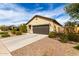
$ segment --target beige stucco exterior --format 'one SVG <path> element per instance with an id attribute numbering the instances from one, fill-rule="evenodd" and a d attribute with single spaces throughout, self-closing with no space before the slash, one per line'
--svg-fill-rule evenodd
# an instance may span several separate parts
<path id="1" fill-rule="evenodd" d="M 75 27 L 75 32 L 78 33 L 79 33 L 79 27 Z"/>
<path id="2" fill-rule="evenodd" d="M 79 33 L 79 27 L 77 27 L 77 33 Z"/>
<path id="3" fill-rule="evenodd" d="M 49 24 L 49 32 L 54 31 L 58 32 L 62 32 L 63 28 L 63 27 L 57 24 L 51 20 L 47 20 L 43 18 L 37 17 L 34 18 L 34 19 L 27 24 L 27 32 L 32 33 L 33 33 L 33 27 L 32 26 L 35 25 L 40 25 Z M 30 30 L 29 25 L 31 25 L 31 28 Z"/>
<path id="4" fill-rule="evenodd" d="M 75 25 L 74 29 L 71 29 L 68 27 L 64 27 L 64 32 L 67 33 L 68 32 L 67 28 L 69 28 L 70 29 L 69 32 L 72 30 L 74 33 L 79 33 L 79 26 L 77 25 Z"/>

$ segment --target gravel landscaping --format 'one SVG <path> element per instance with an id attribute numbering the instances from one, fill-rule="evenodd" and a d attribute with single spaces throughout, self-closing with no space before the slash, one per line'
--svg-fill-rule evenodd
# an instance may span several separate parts
<path id="1" fill-rule="evenodd" d="M 79 55 L 79 50 L 77 50 L 73 48 L 75 45 L 76 44 L 62 43 L 60 41 L 53 39 L 51 39 L 47 37 L 31 44 L 25 46 L 21 48 L 11 52 L 12 55 L 15 56 L 68 56 L 66 55 L 70 56 L 68 55 L 72 56 L 76 56 Z"/>

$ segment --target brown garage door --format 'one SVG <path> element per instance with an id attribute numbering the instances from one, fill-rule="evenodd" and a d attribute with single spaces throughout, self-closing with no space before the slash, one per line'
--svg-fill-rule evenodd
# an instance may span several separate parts
<path id="1" fill-rule="evenodd" d="M 38 26 L 33 26 L 33 33 L 42 34 L 48 34 L 49 32 L 49 25 L 36 25 Z"/>

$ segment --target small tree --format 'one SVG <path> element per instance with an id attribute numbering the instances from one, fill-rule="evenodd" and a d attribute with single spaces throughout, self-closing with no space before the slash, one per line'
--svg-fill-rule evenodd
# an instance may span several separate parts
<path id="1" fill-rule="evenodd" d="M 19 26 L 19 30 L 22 32 L 26 33 L 27 32 L 27 28 L 26 24 L 22 24 Z"/>
<path id="2" fill-rule="evenodd" d="M 71 22 L 69 21 L 65 23 L 65 29 L 67 33 L 74 33 L 75 32 L 74 28 L 75 30 L 75 22 Z"/>
<path id="3" fill-rule="evenodd" d="M 16 34 L 17 29 L 15 28 L 14 27 L 11 31 L 12 34 Z"/>
<path id="4" fill-rule="evenodd" d="M 66 13 L 70 15 L 72 21 L 73 20 L 78 20 L 79 18 L 79 3 L 71 3 L 73 4 L 68 4 L 65 8 Z"/>

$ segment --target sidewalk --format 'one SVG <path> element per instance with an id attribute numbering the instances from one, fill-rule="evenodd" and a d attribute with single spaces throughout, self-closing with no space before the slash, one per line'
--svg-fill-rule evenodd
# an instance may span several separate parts
<path id="1" fill-rule="evenodd" d="M 2 42 L 0 40 L 0 56 L 11 56 L 11 55 L 8 50 Z"/>

